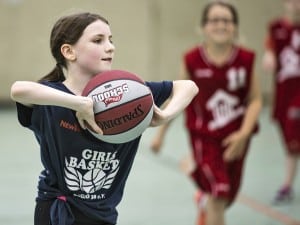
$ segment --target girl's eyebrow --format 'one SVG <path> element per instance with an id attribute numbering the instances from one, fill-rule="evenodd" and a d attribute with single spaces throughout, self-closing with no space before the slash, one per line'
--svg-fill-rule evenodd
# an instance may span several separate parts
<path id="1" fill-rule="evenodd" d="M 105 37 L 107 35 L 101 34 L 97 34 L 94 36 L 99 37 Z M 109 35 L 109 38 L 112 38 L 112 35 Z"/>

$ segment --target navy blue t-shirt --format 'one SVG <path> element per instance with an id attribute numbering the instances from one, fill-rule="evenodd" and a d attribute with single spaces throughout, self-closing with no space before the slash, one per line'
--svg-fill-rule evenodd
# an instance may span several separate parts
<path id="1" fill-rule="evenodd" d="M 37 200 L 54 200 L 51 210 L 51 219 L 60 221 L 59 224 L 70 224 L 73 219 L 72 213 L 70 209 L 70 205 L 80 211 L 93 221 L 101 221 L 115 224 L 117 220 L 117 212 L 116 207 L 121 200 L 123 193 L 126 181 L 134 160 L 140 139 L 139 137 L 132 141 L 121 144 L 112 144 L 100 141 L 81 128 L 75 115 L 75 111 L 66 108 L 55 106 L 49 106 L 35 105 L 32 109 L 21 104 L 17 103 L 18 115 L 19 122 L 33 131 L 40 146 L 41 159 L 44 169 L 41 173 L 39 179 Z M 159 107 L 170 96 L 173 86 L 171 81 L 165 81 L 161 82 L 146 82 L 152 92 L 155 104 Z M 43 84 L 62 91 L 72 94 L 61 82 L 44 82 Z M 66 201 L 62 201 L 63 197 L 66 197 Z"/>

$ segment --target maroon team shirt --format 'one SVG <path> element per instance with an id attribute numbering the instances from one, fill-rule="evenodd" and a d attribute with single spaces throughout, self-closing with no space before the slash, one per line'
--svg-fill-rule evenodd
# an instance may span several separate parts
<path id="1" fill-rule="evenodd" d="M 280 121 L 284 122 L 286 116 L 286 112 L 294 97 L 300 94 L 300 25 L 293 25 L 287 20 L 282 18 L 271 22 L 269 26 L 269 30 L 267 47 L 272 49 L 275 55 L 277 60 L 277 64 L 275 76 L 275 90 L 273 114 L 274 118 Z"/>
<path id="2" fill-rule="evenodd" d="M 209 61 L 204 46 L 198 46 L 185 53 L 184 58 L 186 68 L 191 80 L 195 82 L 199 88 L 199 93 L 193 100 L 190 105 L 186 108 L 186 125 L 190 132 L 196 132 L 200 135 L 218 139 L 222 139 L 232 132 L 240 128 L 246 108 L 252 73 L 255 56 L 254 52 L 241 47 L 235 46 L 227 62 L 220 67 Z"/>

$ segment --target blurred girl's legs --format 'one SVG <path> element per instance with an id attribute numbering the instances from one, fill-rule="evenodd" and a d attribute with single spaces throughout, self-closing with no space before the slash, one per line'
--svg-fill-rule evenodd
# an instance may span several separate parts
<path id="1" fill-rule="evenodd" d="M 299 156 L 287 153 L 286 158 L 286 171 L 284 183 L 278 191 L 275 197 L 275 203 L 286 202 L 291 201 L 293 198 L 293 186 L 295 178 L 296 178 L 298 165 Z"/>
<path id="2" fill-rule="evenodd" d="M 193 134 L 190 136 L 193 149 L 193 156 L 186 157 L 181 163 L 181 167 L 184 172 L 191 177 L 199 190 L 195 197 L 197 204 L 198 216 L 196 224 L 199 225 L 221 225 L 225 224 L 225 211 L 234 201 L 239 189 L 242 177 L 244 161 L 249 146 L 249 142 L 247 145 L 242 158 L 229 163 L 225 163 L 222 156 L 224 149 L 219 142 L 209 138 L 200 138 L 197 134 Z"/>
<path id="3" fill-rule="evenodd" d="M 208 197 L 207 208 L 206 221 L 205 225 L 224 225 L 225 223 L 225 215 L 226 205 L 227 207 L 228 203 L 229 202 L 222 198 L 218 198 L 211 196 Z"/>
<path id="4" fill-rule="evenodd" d="M 274 203 L 279 203 L 292 201 L 293 197 L 293 187 L 295 179 L 297 175 L 297 168 L 300 152 L 300 122 L 299 118 L 294 116 L 288 111 L 286 118 L 279 125 L 280 131 L 283 138 L 284 145 L 285 149 L 285 176 L 284 181 L 282 185 L 275 196 Z"/>

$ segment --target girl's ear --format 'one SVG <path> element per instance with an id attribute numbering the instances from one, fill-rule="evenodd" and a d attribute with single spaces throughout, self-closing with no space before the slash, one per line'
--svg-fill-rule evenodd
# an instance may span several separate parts
<path id="1" fill-rule="evenodd" d="M 69 44 L 63 44 L 61 47 L 61 52 L 64 57 L 69 61 L 73 61 L 77 59 L 76 58 L 75 52 L 71 45 Z"/>

